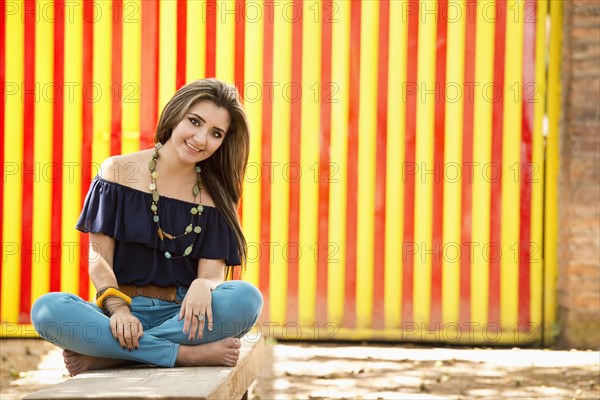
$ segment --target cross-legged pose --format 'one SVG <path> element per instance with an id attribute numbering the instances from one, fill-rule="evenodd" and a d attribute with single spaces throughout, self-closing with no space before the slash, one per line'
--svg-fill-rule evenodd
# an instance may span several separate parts
<path id="1" fill-rule="evenodd" d="M 31 314 L 33 324 L 41 336 L 62 348 L 66 367 L 72 376 L 84 371 L 135 363 L 143 363 L 167 367 L 213 365 L 234 366 L 238 360 L 241 337 L 254 326 L 262 309 L 263 299 L 256 287 L 244 281 L 224 280 L 232 268 L 246 262 L 246 244 L 237 213 L 249 150 L 249 134 L 248 123 L 235 88 L 212 78 L 191 83 L 179 89 L 162 111 L 157 127 L 154 148 L 108 158 L 92 182 L 76 227 L 83 232 L 89 232 L 89 274 L 98 294 L 92 303 L 70 293 L 47 293 L 34 303 Z"/>

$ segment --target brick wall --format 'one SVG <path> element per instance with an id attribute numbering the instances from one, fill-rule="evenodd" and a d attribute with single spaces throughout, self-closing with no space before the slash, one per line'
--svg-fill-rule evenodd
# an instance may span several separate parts
<path id="1" fill-rule="evenodd" d="M 560 331 L 559 345 L 566 347 L 589 348 L 600 348 L 600 2 L 596 0 L 566 0 L 564 4 L 563 63 L 563 102 L 560 173 L 559 182 L 559 247 L 558 296 Z"/>

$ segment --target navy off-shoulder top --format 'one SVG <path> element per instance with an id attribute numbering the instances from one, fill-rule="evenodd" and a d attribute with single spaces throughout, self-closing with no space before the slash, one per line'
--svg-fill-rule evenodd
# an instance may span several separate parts
<path id="1" fill-rule="evenodd" d="M 197 234 L 192 233 L 175 240 L 166 239 L 162 243 L 158 237 L 156 224 L 152 219 L 151 207 L 152 194 L 97 177 L 92 182 L 84 203 L 83 209 L 75 228 L 83 232 L 102 233 L 115 239 L 113 268 L 119 284 L 171 286 L 181 286 L 188 287 L 197 276 L 198 259 L 225 259 L 226 265 L 233 266 L 240 264 L 236 236 L 216 207 L 205 206 L 200 218 L 201 233 Z M 161 218 L 161 225 L 165 231 L 179 235 L 191 221 L 190 209 L 195 204 L 175 199 L 161 196 L 158 206 L 158 213 Z M 174 256 L 181 255 L 192 242 L 196 238 L 191 254 L 187 257 L 167 259 L 164 255 L 166 249 Z"/>

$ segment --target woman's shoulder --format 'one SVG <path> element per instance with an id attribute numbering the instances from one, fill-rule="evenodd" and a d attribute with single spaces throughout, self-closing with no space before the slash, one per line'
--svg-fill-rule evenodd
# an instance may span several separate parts
<path id="1" fill-rule="evenodd" d="M 142 150 L 137 152 L 127 154 L 110 156 L 101 164 L 98 176 L 104 180 L 116 183 L 136 189 L 146 191 L 149 174 L 147 164 L 151 157 L 152 150 Z"/>

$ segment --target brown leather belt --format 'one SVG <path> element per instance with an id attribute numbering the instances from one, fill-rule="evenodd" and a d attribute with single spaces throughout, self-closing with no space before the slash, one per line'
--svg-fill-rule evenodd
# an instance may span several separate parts
<path id="1" fill-rule="evenodd" d="M 120 285 L 119 290 L 130 297 L 138 296 L 142 296 L 154 298 L 162 300 L 170 301 L 179 303 L 177 300 L 177 286 L 162 287 L 154 285 L 139 286 L 131 285 Z"/>

